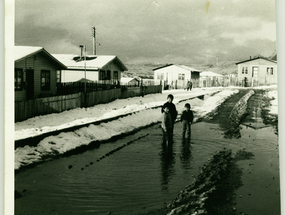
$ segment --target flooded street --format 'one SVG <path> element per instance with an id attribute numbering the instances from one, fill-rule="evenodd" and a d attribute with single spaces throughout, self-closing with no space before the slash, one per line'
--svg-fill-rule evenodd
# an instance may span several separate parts
<path id="1" fill-rule="evenodd" d="M 161 144 L 161 132 L 158 125 L 145 129 L 133 135 L 114 142 L 103 144 L 99 148 L 45 163 L 16 174 L 16 190 L 24 195 L 15 201 L 15 214 L 105 214 L 109 212 L 113 214 L 133 214 L 150 210 L 163 206 L 164 202 L 168 203 L 187 185 L 192 183 L 193 176 L 198 173 L 199 168 L 212 156 L 214 152 L 224 148 L 231 149 L 235 152 L 243 148 L 254 153 L 254 159 L 249 161 L 239 161 L 245 178 L 251 177 L 251 182 L 244 181 L 244 187 L 238 190 L 237 199 L 237 209 L 250 214 L 263 206 L 261 214 L 279 214 L 279 178 L 277 137 L 270 127 L 257 130 L 244 127 L 241 131 L 242 135 L 241 139 L 224 139 L 218 125 L 201 122 L 192 125 L 193 143 L 188 147 L 183 144 L 179 134 L 182 129 L 180 122 L 175 124 L 175 140 L 172 151 L 164 149 Z M 111 151 L 125 145 L 126 146 L 108 156 L 104 156 Z M 256 204 L 246 205 L 250 197 Z"/>
<path id="2" fill-rule="evenodd" d="M 181 135 L 182 129 L 181 122 L 176 122 L 174 130 L 174 145 L 169 148 L 161 146 L 162 135 L 159 124 L 143 129 L 134 134 L 115 141 L 102 144 L 96 148 L 79 154 L 61 158 L 38 165 L 32 168 L 21 171 L 15 175 L 15 189 L 23 196 L 15 200 L 15 214 L 119 214 L 123 215 L 143 213 L 160 208 L 171 202 L 187 185 L 191 184 L 202 166 L 219 150 L 228 149 L 235 153 L 240 150 L 244 150 L 253 154 L 252 159 L 238 161 L 237 163 L 242 172 L 242 186 L 236 187 L 235 203 L 233 207 L 233 214 L 280 214 L 280 195 L 278 138 L 273 127 L 269 126 L 260 126 L 260 118 L 256 107 L 255 112 L 255 121 L 250 113 L 240 128 L 240 138 L 224 138 L 224 124 L 216 120 L 221 116 L 216 116 L 211 120 L 203 121 L 192 125 L 192 138 L 190 145 L 182 141 Z M 220 109 L 224 113 L 232 107 L 225 106 Z M 249 101 L 250 106 L 256 106 L 255 102 Z M 255 122 L 259 123 L 258 129 L 253 126 Z M 233 98 L 231 103 L 237 102 Z M 246 125 L 250 122 L 250 126 Z"/>

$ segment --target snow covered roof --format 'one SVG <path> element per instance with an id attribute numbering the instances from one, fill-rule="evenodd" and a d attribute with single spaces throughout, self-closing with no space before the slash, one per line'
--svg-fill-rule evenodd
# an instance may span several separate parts
<path id="1" fill-rule="evenodd" d="M 236 63 L 236 65 L 247 62 L 252 61 L 259 59 L 262 59 L 270 62 L 277 63 L 277 61 L 271 60 L 260 56 L 252 59 L 251 59 L 239 62 Z"/>
<path id="2" fill-rule="evenodd" d="M 43 47 L 39 47 L 25 46 L 14 46 L 14 60 L 16 61 L 28 56 L 29 56 L 38 52 L 43 49 Z"/>
<path id="3" fill-rule="evenodd" d="M 122 70 L 127 71 L 127 69 L 124 64 L 120 61 L 118 57 L 114 55 L 87 55 L 86 58 L 86 69 L 90 69 L 97 70 L 101 69 L 112 61 L 116 60 L 122 69 Z M 84 56 L 81 60 L 79 55 L 69 54 L 52 54 L 53 56 L 65 65 L 66 65 L 68 69 L 84 69 L 85 67 L 85 63 Z"/>
<path id="4" fill-rule="evenodd" d="M 193 68 L 183 65 L 168 64 L 154 69 L 153 70 L 153 71 L 161 69 L 168 67 L 179 67 L 188 71 L 190 71 L 195 72 L 193 71 L 197 72 L 201 72 L 202 71 L 194 68 Z"/>
<path id="5" fill-rule="evenodd" d="M 138 79 L 134 78 L 125 77 L 121 77 L 121 83 L 127 83 L 133 80 L 140 81 Z"/>
<path id="6" fill-rule="evenodd" d="M 65 68 L 65 66 L 42 47 L 30 46 L 14 46 L 14 61 L 19 61 L 23 59 L 31 56 L 36 54 L 40 52 L 42 52 L 49 58 L 54 61 L 61 67 Z"/>
<path id="7" fill-rule="evenodd" d="M 197 72 L 201 72 L 201 70 L 193 68 L 187 66 L 181 65 L 176 65 L 187 70 L 191 71 L 195 72 L 193 71 Z"/>
<path id="8" fill-rule="evenodd" d="M 201 78 L 202 77 L 207 77 L 205 76 L 212 77 L 222 77 L 223 75 L 216 73 L 215 73 L 211 71 L 204 71 L 200 73 Z"/>

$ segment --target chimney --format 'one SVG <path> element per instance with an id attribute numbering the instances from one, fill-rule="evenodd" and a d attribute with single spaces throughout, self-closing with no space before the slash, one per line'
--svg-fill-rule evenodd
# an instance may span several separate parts
<path id="1" fill-rule="evenodd" d="M 251 55 L 250 58 L 251 60 Z"/>
<path id="2" fill-rule="evenodd" d="M 81 51 L 79 60 L 82 60 L 83 54 L 83 47 L 85 46 L 81 45 L 79 46 L 81 49 Z"/>

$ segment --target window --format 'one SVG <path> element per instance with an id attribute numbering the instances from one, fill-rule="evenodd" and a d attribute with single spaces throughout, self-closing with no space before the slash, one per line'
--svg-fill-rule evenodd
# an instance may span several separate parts
<path id="1" fill-rule="evenodd" d="M 44 91 L 49 91 L 50 89 L 50 71 L 48 70 L 41 70 L 41 90 Z"/>
<path id="2" fill-rule="evenodd" d="M 105 80 L 105 70 L 100 70 L 99 73 L 99 80 Z"/>
<path id="3" fill-rule="evenodd" d="M 178 74 L 178 80 L 185 80 L 185 74 Z"/>
<path id="4" fill-rule="evenodd" d="M 111 71 L 109 70 L 107 70 L 107 74 L 105 78 L 105 80 L 111 80 Z"/>
<path id="5" fill-rule="evenodd" d="M 118 71 L 114 71 L 113 78 L 114 80 L 118 80 L 119 78 Z"/>
<path id="6" fill-rule="evenodd" d="M 16 67 L 15 72 L 15 80 L 13 81 L 15 81 L 14 85 L 16 86 L 14 86 L 15 90 L 19 91 L 22 90 L 23 90 L 23 69 L 17 69 Z"/>
<path id="7" fill-rule="evenodd" d="M 248 67 L 242 67 L 242 74 L 248 74 Z"/>
<path id="8" fill-rule="evenodd" d="M 59 70 L 57 70 L 57 83 L 61 83 L 61 71 Z"/>
<path id="9" fill-rule="evenodd" d="M 246 67 L 242 67 L 242 74 L 244 74 L 244 68 Z"/>
<path id="10" fill-rule="evenodd" d="M 273 67 L 267 67 L 267 75 L 273 75 Z"/>

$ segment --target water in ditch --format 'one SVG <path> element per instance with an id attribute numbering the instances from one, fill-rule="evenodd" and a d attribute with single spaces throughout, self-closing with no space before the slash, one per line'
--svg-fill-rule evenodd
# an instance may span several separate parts
<path id="1" fill-rule="evenodd" d="M 262 213 L 257 214 L 280 214 L 279 172 L 278 143 L 276 135 L 271 127 L 262 128 L 257 130 L 243 126 L 241 130 L 241 138 L 225 139 L 219 125 L 203 122 L 192 124 L 192 139 L 190 145 L 182 141 L 181 136 L 182 127 L 180 123 L 175 124 L 173 148 L 162 147 L 161 140 L 161 131 L 158 125 L 151 126 L 132 135 L 112 142 L 102 144 L 98 148 L 74 155 L 57 159 L 20 172 L 15 175 L 15 188 L 23 197 L 15 199 L 15 214 L 125 214 L 137 214 L 161 207 L 176 197 L 180 191 L 192 182 L 200 167 L 217 151 L 225 148 L 231 149 L 235 152 L 244 149 L 254 154 L 254 159 L 240 162 L 243 173 L 244 186 L 237 191 L 238 193 L 236 209 L 245 213 L 252 214 L 258 208 Z M 244 207 L 245 202 L 250 202 L 250 200 L 256 203 Z M 246 182 L 248 177 L 252 177 L 250 183 Z"/>

